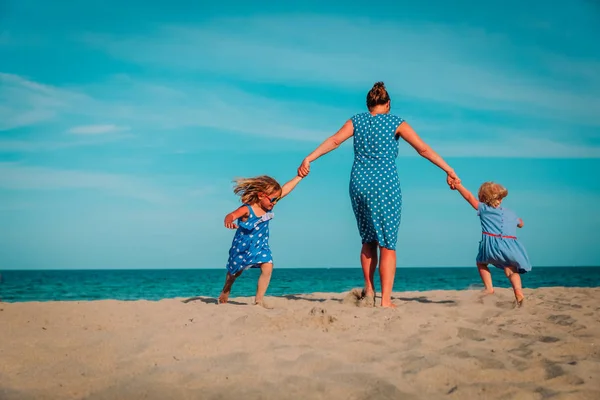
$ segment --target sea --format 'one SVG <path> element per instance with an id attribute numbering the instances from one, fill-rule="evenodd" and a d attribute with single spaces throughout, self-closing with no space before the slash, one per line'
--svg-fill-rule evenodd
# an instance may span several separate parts
<path id="1" fill-rule="evenodd" d="M 128 270 L 105 269 L 101 270 L 0 270 L 0 302 L 56 301 L 79 301 L 108 299 L 125 300 L 157 300 L 171 298 L 186 298 L 198 296 L 217 297 L 221 291 L 225 276 L 225 269 L 142 269 Z M 288 268 L 274 269 L 267 296 L 278 296 L 319 292 L 344 292 L 362 286 L 362 270 L 358 268 Z M 394 291 L 461 290 L 483 288 L 476 267 L 454 268 L 445 267 L 441 268 L 397 268 Z M 524 288 L 555 287 L 600 287 L 600 267 L 534 267 L 533 271 L 522 276 Z M 255 294 L 257 280 L 260 273 L 259 269 L 250 269 L 238 278 L 232 290 L 231 297 L 247 297 Z M 501 270 L 491 267 L 495 287 L 510 287 L 509 283 Z M 380 282 L 376 273 L 376 286 Z"/>

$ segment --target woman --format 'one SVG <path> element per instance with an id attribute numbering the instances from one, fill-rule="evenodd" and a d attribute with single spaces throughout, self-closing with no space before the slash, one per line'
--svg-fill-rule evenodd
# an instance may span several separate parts
<path id="1" fill-rule="evenodd" d="M 398 139 L 402 138 L 407 142 L 423 157 L 427 159 L 447 173 L 447 183 L 453 189 L 460 181 L 454 171 L 434 150 L 429 147 L 403 119 L 390 113 L 390 98 L 382 82 L 376 82 L 367 95 L 368 113 L 357 114 L 347 121 L 337 133 L 327 139 L 305 158 L 298 169 L 299 176 L 304 177 L 310 173 L 310 163 L 338 147 L 350 137 L 354 135 L 354 159 L 350 182 L 350 195 L 353 209 L 362 241 L 361 262 L 364 278 L 363 297 L 374 304 L 375 293 L 374 276 L 378 260 L 378 247 L 380 251 L 381 307 L 395 307 L 391 300 L 396 268 L 396 247 L 398 230 L 400 222 L 402 197 L 395 161 L 398 153 Z"/>

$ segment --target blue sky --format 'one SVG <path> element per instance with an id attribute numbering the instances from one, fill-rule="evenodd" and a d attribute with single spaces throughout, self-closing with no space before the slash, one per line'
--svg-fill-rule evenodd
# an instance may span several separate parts
<path id="1" fill-rule="evenodd" d="M 311 1 L 251 5 L 246 2 L 151 1 L 81 1 L 0 0 L 0 268 L 222 268 L 234 233 L 222 226 L 223 217 L 240 203 L 231 190 L 234 177 L 268 174 L 283 182 L 293 177 L 302 158 L 354 114 L 363 111 L 366 93 L 375 81 L 384 80 L 392 98 L 393 112 L 401 116 L 456 169 L 466 186 L 474 192 L 483 181 L 496 180 L 510 189 L 505 205 L 514 209 L 526 222 L 520 236 L 535 266 L 600 265 L 600 178 L 600 5 L 592 0 L 559 1 L 550 7 L 546 1 L 454 1 L 354 3 Z M 350 140 L 338 150 L 314 163 L 311 175 L 275 209 L 271 241 L 277 267 L 357 267 L 360 242 L 347 193 L 352 154 Z M 398 250 L 399 266 L 472 266 L 480 234 L 479 219 L 459 194 L 446 188 L 444 174 L 403 144 L 398 161 L 404 200 Z"/>

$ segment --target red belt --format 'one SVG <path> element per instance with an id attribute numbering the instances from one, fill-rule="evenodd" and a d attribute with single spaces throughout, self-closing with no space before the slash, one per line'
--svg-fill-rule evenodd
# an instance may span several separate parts
<path id="1" fill-rule="evenodd" d="M 487 232 L 482 232 L 483 234 L 495 237 L 498 237 L 512 239 L 517 239 L 517 237 L 515 236 L 504 236 L 499 234 L 495 234 Z"/>

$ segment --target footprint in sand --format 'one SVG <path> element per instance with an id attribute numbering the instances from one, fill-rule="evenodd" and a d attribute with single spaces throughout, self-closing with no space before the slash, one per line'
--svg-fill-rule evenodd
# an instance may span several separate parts
<path id="1" fill-rule="evenodd" d="M 482 369 L 501 369 L 501 370 L 506 368 L 503 362 L 499 360 L 491 358 L 483 357 L 475 357 L 479 364 Z"/>
<path id="2" fill-rule="evenodd" d="M 358 288 L 354 288 L 345 296 L 342 302 L 345 304 L 349 304 L 353 305 L 357 307 L 375 307 L 375 300 L 374 296 L 363 297 L 363 293 L 362 289 Z"/>
<path id="3" fill-rule="evenodd" d="M 533 350 L 531 348 L 530 350 L 531 343 L 526 343 L 528 344 L 522 344 L 518 347 L 517 348 L 509 349 L 508 352 L 519 357 L 528 359 L 533 354 Z"/>
<path id="4" fill-rule="evenodd" d="M 314 307 L 310 310 L 309 315 L 313 317 L 313 319 L 317 321 L 321 324 L 323 325 L 327 325 L 331 324 L 337 320 L 334 316 L 328 315 L 327 310 L 319 307 Z"/>
<path id="5" fill-rule="evenodd" d="M 503 309 L 511 309 L 515 308 L 515 301 L 499 301 L 497 302 L 496 303 L 496 307 Z"/>
<path id="6" fill-rule="evenodd" d="M 538 340 L 543 343 L 554 343 L 560 341 L 560 339 L 555 337 L 549 336 L 540 336 Z"/>
<path id="7" fill-rule="evenodd" d="M 570 326 L 576 322 L 577 322 L 575 319 L 568 315 L 561 314 L 557 315 L 549 315 L 548 320 L 558 325 L 565 326 Z"/>
<path id="8" fill-rule="evenodd" d="M 462 339 L 468 339 L 476 341 L 483 341 L 487 340 L 485 338 L 480 331 L 474 330 L 475 329 L 465 328 L 459 327 L 458 330 L 457 336 Z"/>
<path id="9" fill-rule="evenodd" d="M 561 376 L 565 374 L 565 372 L 561 366 L 557 364 L 547 360 L 546 359 L 544 367 L 545 371 L 545 378 L 548 379 L 552 379 Z"/>

